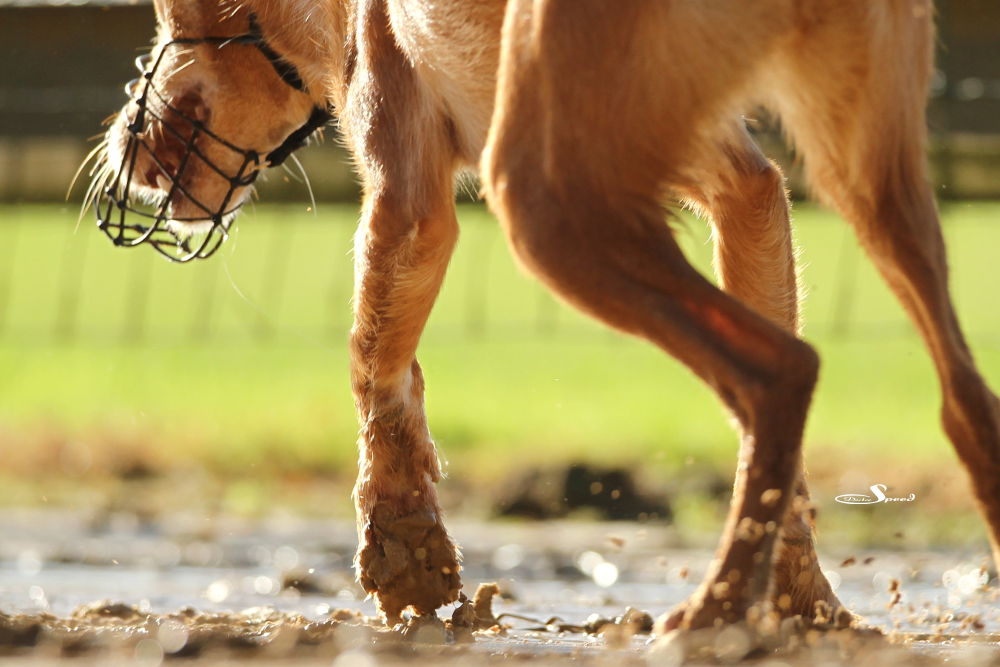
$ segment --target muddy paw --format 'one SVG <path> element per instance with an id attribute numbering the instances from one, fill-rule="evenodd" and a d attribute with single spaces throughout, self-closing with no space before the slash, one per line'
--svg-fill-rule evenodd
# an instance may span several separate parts
<path id="1" fill-rule="evenodd" d="M 686 603 L 682 603 L 665 612 L 657 618 L 654 624 L 653 633 L 658 636 L 663 636 L 680 627 L 686 608 Z"/>
<path id="2" fill-rule="evenodd" d="M 773 589 L 771 596 L 772 608 L 784 618 L 799 616 L 819 624 L 829 623 L 837 615 L 847 613 L 825 576 L 814 559 L 810 564 L 808 555 L 794 568 L 780 562 L 776 565 Z"/>
<path id="3" fill-rule="evenodd" d="M 460 587 L 458 550 L 447 534 L 437 512 L 429 507 L 400 515 L 386 503 L 379 503 L 370 513 L 356 561 L 360 583 L 365 590 L 375 596 L 379 608 L 390 625 L 398 622 L 402 611 L 409 608 L 419 615 L 433 614 L 439 607 L 457 600 Z"/>
<path id="4" fill-rule="evenodd" d="M 652 664 L 681 664 L 690 661 L 706 661 L 730 664 L 738 662 L 762 648 L 761 638 L 744 623 L 726 625 L 718 628 L 712 627 L 690 630 L 675 629 L 662 636 L 651 646 L 646 660 Z"/>
<path id="5" fill-rule="evenodd" d="M 753 606 L 741 616 L 734 613 L 732 605 L 713 599 L 711 595 L 703 597 L 697 594 L 664 613 L 655 621 L 654 634 L 662 636 L 678 629 L 697 629 L 715 627 L 749 620 L 755 623 L 763 616 L 773 617 L 776 622 L 786 619 L 798 619 L 807 623 L 811 626 L 841 628 L 848 628 L 858 625 L 858 619 L 827 589 L 829 595 L 820 598 L 801 596 L 794 598 L 788 593 L 776 593 L 769 602 Z"/>
<path id="6" fill-rule="evenodd" d="M 719 595 L 701 590 L 697 591 L 686 600 L 659 617 L 654 625 L 654 633 L 661 636 L 678 629 L 691 630 L 718 627 L 743 621 L 745 620 L 745 609 L 738 607 L 738 601 L 728 600 L 723 585 L 717 583 L 712 588 L 719 591 Z"/>

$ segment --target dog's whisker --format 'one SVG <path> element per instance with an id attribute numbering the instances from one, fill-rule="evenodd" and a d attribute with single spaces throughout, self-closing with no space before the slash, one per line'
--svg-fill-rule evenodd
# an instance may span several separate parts
<path id="1" fill-rule="evenodd" d="M 102 152 L 98 159 L 89 172 L 89 181 L 87 189 L 85 193 L 81 214 L 89 207 L 96 192 L 97 184 L 107 179 L 110 174 L 111 168 L 107 160 L 106 153 Z"/>
<path id="2" fill-rule="evenodd" d="M 298 169 L 302 181 L 306 187 L 308 193 L 313 214 L 315 215 L 317 208 L 316 201 L 309 177 L 304 167 L 299 159 L 293 153 L 290 158 Z M 284 167 L 287 172 L 294 177 L 294 176 L 288 167 Z"/>
<path id="3" fill-rule="evenodd" d="M 111 169 L 105 166 L 101 171 L 93 175 L 86 191 L 75 225 L 75 231 L 78 231 L 83 219 L 85 215 L 95 203 L 95 196 L 98 191 L 106 186 L 111 177 Z"/>
<path id="4" fill-rule="evenodd" d="M 103 142 L 91 149 L 83 159 L 71 178 L 70 182 L 65 195 L 65 199 L 68 200 L 79 177 L 87 167 L 89 163 L 100 155 L 105 146 L 104 146 Z"/>

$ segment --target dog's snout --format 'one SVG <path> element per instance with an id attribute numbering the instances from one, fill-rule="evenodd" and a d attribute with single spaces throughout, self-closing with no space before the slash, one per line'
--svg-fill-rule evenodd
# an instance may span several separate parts
<path id="1" fill-rule="evenodd" d="M 141 174 L 140 184 L 148 187 L 160 189 L 164 194 L 169 192 L 177 174 L 177 167 L 166 161 L 162 166 L 155 163 L 151 164 L 147 170 Z"/>

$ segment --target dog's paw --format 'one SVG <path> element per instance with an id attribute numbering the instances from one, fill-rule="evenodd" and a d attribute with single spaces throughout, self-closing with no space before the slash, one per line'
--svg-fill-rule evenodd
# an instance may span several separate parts
<path id="1" fill-rule="evenodd" d="M 356 561 L 359 579 L 363 588 L 375 597 L 380 610 L 390 625 L 399 621 L 401 612 L 409 608 L 419 615 L 433 614 L 439 607 L 457 600 L 461 586 L 460 577 L 460 556 L 457 548 L 448 535 L 437 511 L 429 507 L 400 514 L 387 502 L 377 503 L 367 517 Z"/>
<path id="2" fill-rule="evenodd" d="M 737 610 L 732 601 L 716 599 L 713 595 L 698 590 L 686 600 L 660 616 L 654 624 L 654 633 L 662 636 L 679 629 L 690 630 L 698 630 L 708 628 L 715 628 L 742 621 L 744 615 Z"/>
<path id="3" fill-rule="evenodd" d="M 659 636 L 650 648 L 646 660 L 651 664 L 680 664 L 692 661 L 731 664 L 738 662 L 764 647 L 761 637 L 744 623 L 739 623 L 713 627 L 706 627 L 698 629 L 674 629 Z"/>

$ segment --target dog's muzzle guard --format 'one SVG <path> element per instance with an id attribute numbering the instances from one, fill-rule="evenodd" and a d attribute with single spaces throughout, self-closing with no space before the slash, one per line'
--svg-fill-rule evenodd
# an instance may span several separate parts
<path id="1" fill-rule="evenodd" d="M 292 152 L 303 146 L 311 135 L 332 119 L 331 109 L 315 106 L 304 124 L 288 136 L 282 144 L 265 154 L 235 145 L 213 132 L 200 121 L 171 104 L 152 82 L 168 49 L 207 43 L 224 48 L 233 45 L 247 45 L 255 47 L 268 59 L 278 76 L 290 87 L 306 93 L 306 86 L 295 66 L 285 60 L 266 42 L 255 19 L 251 16 L 249 32 L 230 37 L 177 38 L 165 44 L 150 68 L 148 55 L 137 61 L 143 71 L 140 84 L 128 92 L 135 97 L 136 112 L 126 127 L 128 138 L 119 168 L 95 193 L 93 202 L 98 226 L 116 246 L 133 247 L 147 243 L 173 262 L 211 257 L 226 239 L 239 204 L 232 201 L 237 189 L 252 185 L 263 168 L 281 165 Z M 129 195 L 140 150 L 146 153 L 169 183 L 169 189 L 160 199 L 145 210 L 135 207 Z M 198 200 L 181 181 L 193 155 L 230 184 L 219 206 L 211 207 Z M 142 135 L 150 118 L 160 123 L 164 132 L 184 145 L 178 165 L 167 167 Z M 228 173 L 213 162 L 199 146 L 199 138 L 201 143 L 214 142 L 242 158 L 236 173 Z M 175 233 L 167 224 L 171 220 L 188 223 L 208 223 L 209 229 L 200 234 L 196 243 Z M 205 215 L 183 218 L 169 216 L 170 201 L 181 195 L 202 211 Z M 168 113 L 187 126 L 180 129 L 167 120 Z"/>

